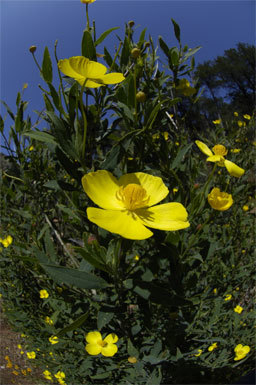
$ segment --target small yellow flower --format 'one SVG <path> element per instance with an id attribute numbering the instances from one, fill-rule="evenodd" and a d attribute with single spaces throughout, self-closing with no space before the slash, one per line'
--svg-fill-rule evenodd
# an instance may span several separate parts
<path id="1" fill-rule="evenodd" d="M 19 344 L 17 345 L 18 349 L 22 349 L 22 346 Z"/>
<path id="2" fill-rule="evenodd" d="M 136 357 L 132 356 L 128 357 L 128 362 L 133 364 L 137 362 L 137 361 Z"/>
<path id="3" fill-rule="evenodd" d="M 0 239 L 0 241 L 3 245 L 6 249 L 9 245 L 11 245 L 13 241 L 13 240 L 12 236 L 8 235 L 5 239 Z"/>
<path id="4" fill-rule="evenodd" d="M 235 348 L 234 351 L 236 355 L 234 359 L 235 361 L 243 359 L 250 351 L 250 347 L 248 346 L 243 346 L 242 344 L 238 344 Z"/>
<path id="5" fill-rule="evenodd" d="M 12 368 L 13 364 L 12 366 L 11 360 L 10 362 L 9 360 L 6 366 L 8 368 Z"/>
<path id="6" fill-rule="evenodd" d="M 214 350 L 216 347 L 217 349 L 217 343 L 216 342 L 214 343 L 209 347 L 208 346 L 208 351 L 210 351 L 210 352 Z"/>
<path id="7" fill-rule="evenodd" d="M 231 300 L 232 296 L 231 294 L 226 294 L 225 298 L 223 299 L 226 301 L 227 301 Z"/>
<path id="8" fill-rule="evenodd" d="M 239 315 L 243 310 L 243 308 L 241 306 L 237 305 L 234 309 L 234 311 L 238 313 Z"/>
<path id="9" fill-rule="evenodd" d="M 113 333 L 107 335 L 103 341 L 101 333 L 97 331 L 93 331 L 88 333 L 85 338 L 86 338 L 87 343 L 85 347 L 85 349 L 89 355 L 97 355 L 101 353 L 103 356 L 107 357 L 111 357 L 115 355 L 118 349 L 116 343 L 118 339 L 117 335 Z"/>
<path id="10" fill-rule="evenodd" d="M 150 237 L 154 234 L 147 227 L 168 231 L 174 231 L 187 228 L 191 225 L 187 220 L 187 212 L 184 206 L 180 203 L 174 202 L 156 205 L 168 195 L 169 191 L 161 178 L 141 172 L 125 174 L 118 180 L 109 172 L 104 170 L 100 170 L 96 172 L 91 172 L 83 176 L 82 183 L 84 190 L 91 200 L 102 208 L 88 207 L 87 212 L 88 219 L 100 227 L 113 233 L 117 233 L 124 238 L 142 240 Z"/>
<path id="11" fill-rule="evenodd" d="M 35 359 L 36 358 L 36 354 L 33 350 L 32 352 L 27 352 L 27 357 L 30 359 Z"/>
<path id="12" fill-rule="evenodd" d="M 59 341 L 57 336 L 52 336 L 49 338 L 49 342 L 52 344 L 57 344 Z"/>
<path id="13" fill-rule="evenodd" d="M 158 133 L 156 133 L 152 135 L 153 140 L 156 140 L 160 138 L 160 134 Z"/>
<path id="14" fill-rule="evenodd" d="M 229 209 L 232 206 L 233 202 L 232 195 L 225 192 L 221 192 L 219 188 L 213 188 L 209 194 L 208 195 L 208 202 L 213 209 L 220 211 L 225 211 Z"/>
<path id="15" fill-rule="evenodd" d="M 48 298 L 49 296 L 49 292 L 48 294 L 47 290 L 40 290 L 40 298 L 45 299 L 43 298 Z"/>
<path id="16" fill-rule="evenodd" d="M 135 255 L 134 258 L 135 261 L 138 261 L 140 259 L 139 255 Z"/>
<path id="17" fill-rule="evenodd" d="M 47 370 L 46 369 L 43 373 L 44 377 L 48 380 L 54 381 L 53 380 L 53 378 L 51 372 Z"/>
<path id="18" fill-rule="evenodd" d="M 184 78 L 179 80 L 178 86 L 176 86 L 176 90 L 180 92 L 185 96 L 192 96 L 195 92 L 196 94 L 196 89 L 190 86 L 190 82 L 186 79 Z"/>
<path id="19" fill-rule="evenodd" d="M 19 369 L 19 366 L 17 365 L 14 366 L 15 369 Z"/>
<path id="20" fill-rule="evenodd" d="M 166 132 L 163 132 L 164 139 L 167 141 L 169 136 L 168 132 L 164 131 Z"/>
<path id="21" fill-rule="evenodd" d="M 21 336 L 21 338 L 25 338 L 27 336 L 23 333 L 19 336 Z"/>
<path id="22" fill-rule="evenodd" d="M 59 371 L 54 375 L 58 380 L 61 379 L 62 380 L 66 377 L 64 372 L 60 371 Z"/>
<path id="23" fill-rule="evenodd" d="M 32 144 L 29 148 L 29 151 L 33 151 L 34 150 L 34 146 Z"/>
<path id="24" fill-rule="evenodd" d="M 245 254 L 246 252 L 245 248 L 244 250 L 243 248 L 242 253 Z"/>
<path id="25" fill-rule="evenodd" d="M 17 376 L 19 375 L 19 371 L 18 373 L 15 369 L 14 371 L 12 371 L 13 374 Z"/>
<path id="26" fill-rule="evenodd" d="M 249 210 L 249 209 L 248 205 L 244 205 L 243 207 L 243 211 L 245 211 L 245 212 Z"/>
<path id="27" fill-rule="evenodd" d="M 214 294 L 217 294 L 217 288 L 214 288 L 213 291 Z"/>
<path id="28" fill-rule="evenodd" d="M 82 2 L 80 3 L 86 4 L 90 4 L 96 1 L 97 0 L 79 0 Z"/>
<path id="29" fill-rule="evenodd" d="M 221 123 L 221 120 L 219 119 L 212 121 L 213 124 L 218 125 Z"/>
<path id="30" fill-rule="evenodd" d="M 238 113 L 236 112 L 234 112 L 234 116 L 238 117 Z"/>
<path id="31" fill-rule="evenodd" d="M 178 192 L 178 188 L 173 188 L 173 194 L 177 193 Z"/>
<path id="32" fill-rule="evenodd" d="M 27 374 L 26 369 L 22 369 L 21 372 L 25 377 Z"/>
<path id="33" fill-rule="evenodd" d="M 246 125 L 245 122 L 239 120 L 237 123 L 240 128 L 245 126 Z"/>
<path id="34" fill-rule="evenodd" d="M 242 150 L 240 149 L 231 149 L 231 152 L 234 153 L 238 153 Z"/>
<path id="35" fill-rule="evenodd" d="M 21 349 L 20 354 L 23 355 L 24 353 L 23 349 L 22 351 Z"/>
<path id="36" fill-rule="evenodd" d="M 175 143 L 176 146 L 179 146 L 180 144 L 177 140 Z"/>
<path id="37" fill-rule="evenodd" d="M 93 88 L 97 88 L 109 84 L 116 84 L 121 82 L 125 79 L 122 73 L 111 73 L 105 74 L 107 69 L 104 65 L 94 61 L 89 60 L 89 59 L 82 56 L 76 56 L 68 59 L 60 60 L 58 62 L 58 66 L 59 70 L 69 77 L 74 78 L 82 87 L 85 82 L 85 87 Z"/>
<path id="38" fill-rule="evenodd" d="M 27 372 L 32 372 L 32 369 L 31 368 L 27 368 Z"/>
<path id="39" fill-rule="evenodd" d="M 50 325 L 53 325 L 53 322 L 51 318 L 47 316 L 45 318 L 45 322 Z"/>
<path id="40" fill-rule="evenodd" d="M 251 118 L 251 116 L 247 114 L 244 114 L 243 116 L 245 119 L 250 120 Z"/>
<path id="41" fill-rule="evenodd" d="M 217 163 L 218 166 L 225 167 L 231 176 L 240 177 L 244 174 L 245 170 L 241 168 L 234 163 L 224 158 L 228 151 L 227 150 L 224 145 L 215 145 L 212 150 L 213 150 L 213 153 L 207 145 L 202 142 L 198 140 L 194 141 L 198 147 L 204 154 L 208 156 L 209 157 L 205 160 L 212 162 Z"/>
<path id="42" fill-rule="evenodd" d="M 193 355 L 196 357 L 198 357 L 202 354 L 203 350 L 202 349 L 198 349 L 198 353 Z"/>

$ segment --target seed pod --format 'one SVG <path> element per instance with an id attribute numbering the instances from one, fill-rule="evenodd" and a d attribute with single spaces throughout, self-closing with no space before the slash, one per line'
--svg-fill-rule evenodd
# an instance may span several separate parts
<path id="1" fill-rule="evenodd" d="M 141 53 L 140 49 L 136 48 L 133 48 L 131 52 L 132 57 L 136 59 L 140 56 L 140 51 Z"/>
<path id="2" fill-rule="evenodd" d="M 36 51 L 37 47 L 35 45 L 31 45 L 33 46 L 30 46 L 29 50 L 32 54 L 33 53 Z"/>
<path id="3" fill-rule="evenodd" d="M 146 98 L 146 94 L 142 91 L 139 91 L 136 95 L 136 100 L 139 102 L 145 102 Z"/>

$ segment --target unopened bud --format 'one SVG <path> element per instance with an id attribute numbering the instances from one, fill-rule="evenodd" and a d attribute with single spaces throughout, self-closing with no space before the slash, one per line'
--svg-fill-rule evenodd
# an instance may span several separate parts
<path id="1" fill-rule="evenodd" d="M 136 95 L 136 100 L 139 102 L 145 102 L 146 98 L 146 94 L 142 91 L 139 91 Z"/>
<path id="2" fill-rule="evenodd" d="M 97 242 L 97 239 L 95 235 L 91 234 L 90 234 L 87 240 L 88 244 L 91 244 L 95 242 L 96 240 Z"/>
<path id="3" fill-rule="evenodd" d="M 130 28 L 134 26 L 135 22 L 132 20 L 128 22 L 128 24 Z"/>
<path id="4" fill-rule="evenodd" d="M 132 57 L 136 59 L 139 57 L 141 51 L 139 51 L 141 50 L 137 48 L 133 48 L 131 52 Z"/>
<path id="5" fill-rule="evenodd" d="M 145 48 L 151 47 L 150 46 L 150 42 L 146 42 L 145 44 Z"/>
<path id="6" fill-rule="evenodd" d="M 198 189 L 200 187 L 199 183 L 195 183 L 194 185 L 194 189 Z"/>
<path id="7" fill-rule="evenodd" d="M 33 53 L 36 51 L 37 47 L 35 45 L 31 45 L 33 46 L 30 46 L 29 50 L 32 54 Z"/>

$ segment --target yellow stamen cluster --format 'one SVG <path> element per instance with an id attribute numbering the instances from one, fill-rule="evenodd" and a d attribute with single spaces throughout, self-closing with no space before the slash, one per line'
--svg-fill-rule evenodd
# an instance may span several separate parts
<path id="1" fill-rule="evenodd" d="M 121 186 L 119 190 L 116 195 L 118 200 L 122 201 L 124 205 L 125 208 L 129 210 L 135 210 L 139 208 L 146 207 L 148 203 L 150 198 L 148 196 L 147 198 L 147 193 L 145 189 L 139 185 L 135 184 L 131 183 L 133 184 L 129 184 L 125 187 Z"/>

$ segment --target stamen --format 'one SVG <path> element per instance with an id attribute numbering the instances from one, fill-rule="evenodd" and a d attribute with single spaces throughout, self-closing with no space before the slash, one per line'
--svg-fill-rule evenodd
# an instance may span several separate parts
<path id="1" fill-rule="evenodd" d="M 220 144 L 216 145 L 212 148 L 212 149 L 215 155 L 218 155 L 223 156 L 227 155 L 228 151 L 225 146 L 224 146 Z"/>
<path id="2" fill-rule="evenodd" d="M 135 210 L 139 208 L 145 207 L 149 201 L 150 197 L 147 197 L 147 193 L 145 189 L 139 185 L 137 184 L 129 184 L 125 187 L 120 187 L 120 188 L 116 195 L 117 199 L 123 202 L 125 208 L 129 210 Z"/>

